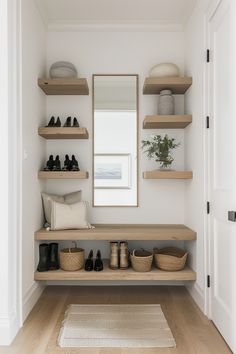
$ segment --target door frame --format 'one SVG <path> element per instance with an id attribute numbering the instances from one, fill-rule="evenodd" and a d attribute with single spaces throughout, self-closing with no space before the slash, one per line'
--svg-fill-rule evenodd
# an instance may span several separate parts
<path id="1" fill-rule="evenodd" d="M 205 63 L 205 91 L 206 95 L 204 104 L 205 108 L 205 117 L 209 116 L 211 122 L 210 111 L 210 81 L 211 59 L 210 36 L 210 22 L 218 8 L 224 0 L 211 0 L 206 13 L 205 18 L 205 54 L 209 48 L 210 52 L 210 61 Z M 211 230 L 210 226 L 211 222 L 210 215 L 206 211 L 205 216 L 204 224 L 205 236 L 205 250 L 204 254 L 205 262 L 205 313 L 209 319 L 212 319 L 212 304 L 211 299 L 213 288 L 208 286 L 207 281 L 208 276 L 212 277 L 213 272 L 211 258 Z M 210 148 L 211 144 L 210 135 L 211 126 L 209 129 L 205 129 L 205 137 L 204 141 L 205 145 L 205 194 L 205 204 L 207 207 L 207 201 L 211 202 L 210 197 L 210 187 L 211 183 L 210 178 L 210 159 L 211 153 Z"/>

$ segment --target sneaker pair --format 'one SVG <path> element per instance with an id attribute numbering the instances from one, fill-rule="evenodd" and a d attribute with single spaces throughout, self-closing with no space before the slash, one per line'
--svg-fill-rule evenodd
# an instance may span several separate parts
<path id="1" fill-rule="evenodd" d="M 52 116 L 47 126 L 48 127 L 61 127 L 61 122 L 59 117 L 58 116 L 56 121 L 55 122 L 55 118 L 56 117 Z"/>
<path id="2" fill-rule="evenodd" d="M 99 249 L 97 252 L 95 262 L 93 260 L 93 250 L 90 250 L 88 257 L 85 263 L 84 269 L 87 271 L 93 271 L 91 270 L 98 271 L 102 271 L 103 269 L 103 262 L 101 258 L 101 253 Z"/>
<path id="3" fill-rule="evenodd" d="M 77 160 L 75 159 L 75 155 L 72 155 L 72 159 L 70 161 L 69 156 L 67 153 L 65 156 L 64 166 L 62 170 L 65 171 L 80 171 L 79 165 Z"/>
<path id="4" fill-rule="evenodd" d="M 70 117 L 69 116 L 66 120 L 65 125 L 64 123 L 64 127 L 72 127 L 70 126 L 75 127 L 79 127 L 79 125 L 78 121 L 76 117 L 73 118 L 73 126 L 72 123 L 72 118 Z"/>

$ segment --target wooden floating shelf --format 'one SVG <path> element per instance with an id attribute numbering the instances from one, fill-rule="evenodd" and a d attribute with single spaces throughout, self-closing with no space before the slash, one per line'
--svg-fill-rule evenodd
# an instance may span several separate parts
<path id="1" fill-rule="evenodd" d="M 38 130 L 38 135 L 46 139 L 88 139 L 88 132 L 86 128 L 74 127 L 40 127 Z"/>
<path id="2" fill-rule="evenodd" d="M 182 129 L 186 127 L 191 123 L 192 123 L 192 116 L 190 115 L 154 115 L 150 116 L 146 116 L 143 123 L 143 129 Z"/>
<path id="3" fill-rule="evenodd" d="M 159 77 L 157 78 L 153 77 L 149 77 L 145 79 L 145 80 L 143 88 L 143 94 L 159 94 L 161 90 L 167 89 L 171 90 L 173 94 L 184 94 L 187 90 L 192 84 L 192 78 L 190 77 Z"/>
<path id="4" fill-rule="evenodd" d="M 86 171 L 67 171 L 39 171 L 38 174 L 38 178 L 41 179 L 86 179 L 89 177 L 89 173 Z"/>
<path id="5" fill-rule="evenodd" d="M 88 95 L 89 93 L 89 89 L 87 81 L 87 79 L 83 78 L 62 79 L 57 78 L 59 79 L 41 78 L 43 79 L 38 79 L 38 86 L 43 90 L 46 95 Z"/>
<path id="6" fill-rule="evenodd" d="M 165 225 L 167 224 L 151 225 L 133 225 L 129 224 L 125 225 L 109 225 L 97 224 L 94 229 L 80 230 L 70 230 L 50 231 L 46 231 L 46 229 L 42 229 L 35 232 L 35 240 L 58 240 L 56 241 L 65 240 L 106 240 L 108 241 L 137 240 L 196 240 L 197 237 L 196 232 L 181 224 L 173 224 Z"/>
<path id="7" fill-rule="evenodd" d="M 80 280 L 82 281 L 86 280 L 90 281 L 94 280 L 103 281 L 153 281 L 192 281 L 196 280 L 196 274 L 191 268 L 187 267 L 180 271 L 173 272 L 163 271 L 159 269 L 154 268 L 149 272 L 136 272 L 131 268 L 124 270 L 113 270 L 108 267 L 108 261 L 104 261 L 104 270 L 99 272 L 94 271 L 88 272 L 84 270 L 74 271 L 65 271 L 61 270 L 42 272 L 35 272 L 34 279 L 38 281 L 63 281 L 61 280 L 72 281 Z"/>
<path id="8" fill-rule="evenodd" d="M 156 170 L 152 171 L 145 171 L 143 174 L 143 178 L 146 179 L 192 179 L 193 177 L 193 172 L 191 171 L 165 171 Z"/>

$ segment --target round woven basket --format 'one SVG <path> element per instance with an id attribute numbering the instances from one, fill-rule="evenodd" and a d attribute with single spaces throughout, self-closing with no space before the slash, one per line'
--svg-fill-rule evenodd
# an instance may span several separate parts
<path id="1" fill-rule="evenodd" d="M 133 250 L 133 252 L 131 255 L 130 254 L 132 267 L 135 271 L 140 272 L 149 272 L 151 269 L 153 259 L 153 255 L 151 252 L 144 250 Z"/>
<path id="2" fill-rule="evenodd" d="M 65 248 L 60 251 L 60 268 L 66 271 L 75 271 L 80 269 L 83 268 L 84 264 L 84 249 L 76 247 L 72 247 L 74 248 Z"/>
<path id="3" fill-rule="evenodd" d="M 163 270 L 168 271 L 177 271 L 182 270 L 185 266 L 187 258 L 187 254 L 184 250 L 174 247 L 164 247 L 166 248 L 159 249 L 155 248 L 154 251 L 154 258 L 156 267 Z"/>

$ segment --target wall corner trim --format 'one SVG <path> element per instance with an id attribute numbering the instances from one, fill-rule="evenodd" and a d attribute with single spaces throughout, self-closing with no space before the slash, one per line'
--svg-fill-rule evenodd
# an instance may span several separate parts
<path id="1" fill-rule="evenodd" d="M 31 285 L 23 296 L 22 321 L 24 322 L 29 314 L 41 295 L 44 289 L 44 286 L 35 282 L 33 282 L 32 285 Z"/>

